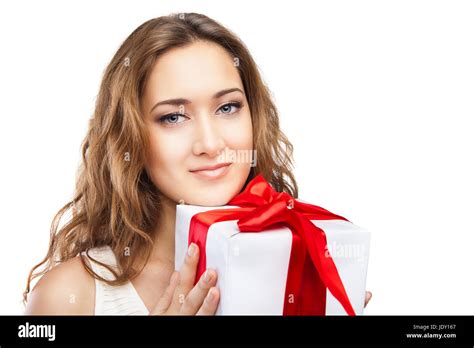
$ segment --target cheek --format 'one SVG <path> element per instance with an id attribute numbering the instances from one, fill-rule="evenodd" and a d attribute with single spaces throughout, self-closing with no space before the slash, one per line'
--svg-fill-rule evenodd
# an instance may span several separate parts
<path id="1" fill-rule="evenodd" d="M 235 123 L 227 135 L 226 139 L 226 143 L 229 148 L 233 150 L 244 150 L 242 155 L 237 153 L 233 168 L 234 174 L 231 179 L 237 186 L 234 187 L 234 194 L 236 194 L 240 191 L 241 187 L 245 182 L 251 170 L 250 164 L 254 161 L 252 152 L 253 148 L 253 130 L 250 112 L 244 116 L 246 117 L 239 118 L 239 121 Z"/>
<path id="2" fill-rule="evenodd" d="M 190 150 L 188 144 L 181 142 L 178 145 L 175 137 L 172 138 L 168 135 L 156 131 L 150 138 L 149 151 L 150 155 L 146 167 L 152 181 L 159 191 L 169 198 L 177 202 L 183 197 L 181 190 L 183 181 L 183 176 L 185 172 L 184 164 Z"/>
<path id="3" fill-rule="evenodd" d="M 167 175 L 179 169 L 179 164 L 182 162 L 186 155 L 186 145 L 182 142 L 180 146 L 176 145 L 176 140 L 165 134 L 159 134 L 159 132 L 155 132 L 151 137 L 150 142 L 150 158 L 148 164 L 149 169 L 153 174 L 154 178 L 161 175 Z"/>
<path id="4" fill-rule="evenodd" d="M 226 142 L 228 146 L 234 149 L 238 149 L 251 150 L 253 146 L 252 121 L 251 120 L 250 114 L 247 114 L 243 117 L 242 117 L 230 127 L 227 129 L 226 136 Z"/>

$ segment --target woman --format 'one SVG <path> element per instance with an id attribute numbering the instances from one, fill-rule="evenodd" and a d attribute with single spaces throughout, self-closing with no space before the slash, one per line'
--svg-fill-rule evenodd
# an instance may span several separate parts
<path id="1" fill-rule="evenodd" d="M 176 203 L 209 206 L 224 205 L 244 188 L 246 184 L 260 172 L 277 191 L 285 191 L 297 198 L 297 185 L 291 171 L 292 159 L 292 146 L 279 128 L 278 113 L 261 78 L 256 65 L 244 44 L 230 31 L 206 16 L 194 13 L 185 13 L 156 18 L 142 24 L 124 41 L 105 71 L 90 126 L 83 144 L 83 161 L 78 172 L 75 197 L 58 212 L 52 224 L 51 241 L 47 255 L 30 273 L 24 297 L 27 301 L 26 314 L 215 314 L 219 300 L 219 291 L 215 286 L 217 279 L 216 270 L 208 269 L 197 284 L 193 285 L 200 249 L 191 244 L 183 269 L 174 272 L 174 228 Z M 221 162 L 218 155 L 228 150 L 258 153 L 258 161 Z M 72 218 L 59 228 L 60 218 L 69 210 L 73 212 Z M 30 280 L 44 274 L 28 297 Z M 35 274 L 35 269 L 45 264 L 44 270 Z M 55 267 L 55 257 L 61 263 Z"/>

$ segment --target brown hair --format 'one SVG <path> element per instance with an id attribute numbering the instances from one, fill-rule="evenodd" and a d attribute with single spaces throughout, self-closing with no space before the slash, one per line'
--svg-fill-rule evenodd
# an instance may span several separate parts
<path id="1" fill-rule="evenodd" d="M 95 273 L 81 254 L 82 265 L 93 277 L 104 281 L 111 285 L 120 285 L 138 275 L 145 265 L 146 260 L 137 271 L 133 266 L 135 259 L 129 255 L 144 255 L 147 261 L 153 245 L 152 232 L 159 220 L 160 193 L 151 181 L 144 168 L 147 156 L 148 135 L 140 109 L 140 101 L 147 78 L 158 58 L 169 49 L 188 45 L 198 40 L 214 42 L 226 49 L 232 57 L 238 58 L 237 66 L 248 100 L 252 119 L 254 148 L 259 156 L 256 166 L 252 168 L 246 183 L 259 173 L 278 191 L 287 192 L 296 198 L 298 194 L 297 184 L 291 170 L 293 147 L 280 129 L 277 110 L 254 62 L 248 50 L 238 37 L 220 24 L 204 15 L 195 13 L 181 13 L 152 19 L 139 26 L 122 44 L 105 70 L 96 102 L 94 114 L 82 145 L 82 161 L 77 173 L 74 198 L 58 211 L 52 222 L 49 248 L 46 257 L 29 272 L 23 303 L 26 303 L 32 280 L 50 270 L 56 263 L 66 261 L 91 248 L 109 245 L 117 257 L 120 274 L 105 265 L 115 276 L 116 280 L 108 280 Z M 60 228 L 59 222 L 67 211 L 72 211 L 72 217 Z M 35 273 L 36 269 L 46 263 L 44 270 Z M 128 248 L 128 256 L 123 254 Z"/>

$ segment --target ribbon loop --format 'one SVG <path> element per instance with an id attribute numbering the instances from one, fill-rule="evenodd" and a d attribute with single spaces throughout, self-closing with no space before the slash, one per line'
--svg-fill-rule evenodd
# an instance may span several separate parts
<path id="1" fill-rule="evenodd" d="M 238 220 L 238 225 L 240 232 L 258 232 L 268 228 L 269 227 L 280 222 L 285 221 L 284 216 L 287 211 L 287 205 L 285 199 L 279 199 L 272 202 L 256 208 L 252 211 Z"/>

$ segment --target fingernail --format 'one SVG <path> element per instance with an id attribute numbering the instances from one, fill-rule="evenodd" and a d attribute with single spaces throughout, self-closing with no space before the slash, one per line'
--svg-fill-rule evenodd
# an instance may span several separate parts
<path id="1" fill-rule="evenodd" d="M 207 297 L 206 298 L 206 302 L 208 303 L 212 303 L 215 297 L 214 292 L 214 288 L 211 288 L 208 293 Z"/>
<path id="2" fill-rule="evenodd" d="M 210 271 L 206 270 L 203 276 L 203 280 L 206 284 L 207 283 L 209 282 L 211 277 L 209 272 Z"/>
<path id="3" fill-rule="evenodd" d="M 196 251 L 196 245 L 193 243 L 191 243 L 188 249 L 188 253 L 187 251 L 188 256 L 194 256 Z"/>

